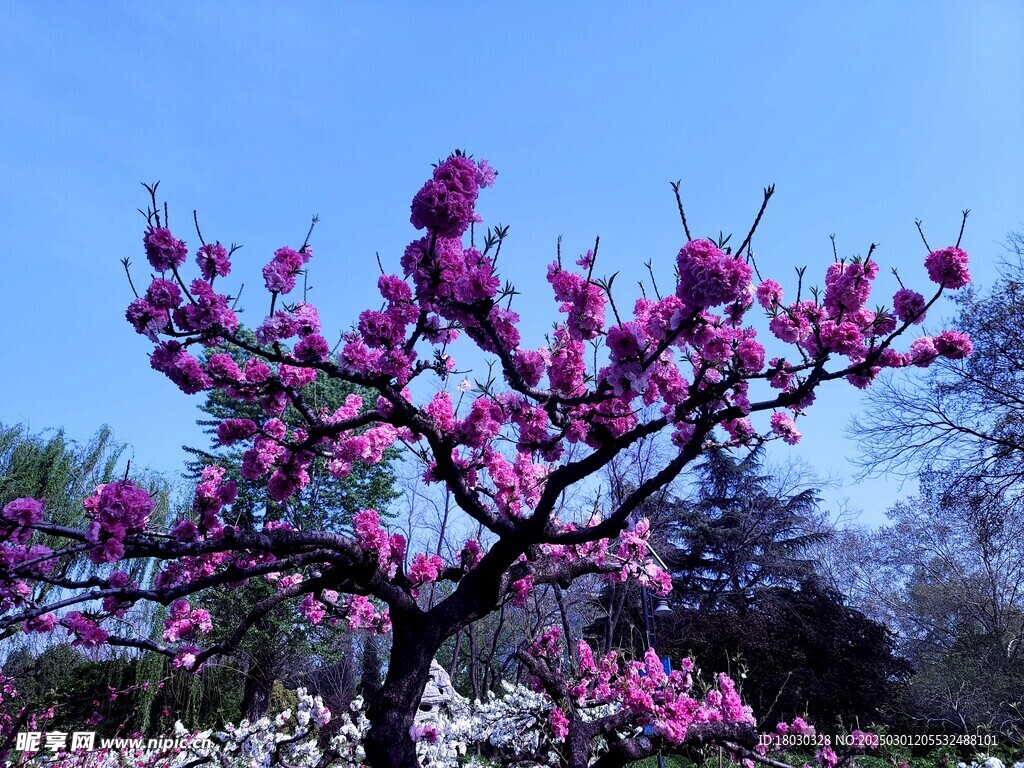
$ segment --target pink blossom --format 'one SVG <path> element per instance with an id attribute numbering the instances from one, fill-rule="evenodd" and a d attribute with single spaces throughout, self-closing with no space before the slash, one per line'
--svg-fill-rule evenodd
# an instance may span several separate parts
<path id="1" fill-rule="evenodd" d="M 533 587 L 533 578 L 531 574 L 525 577 L 515 581 L 511 585 L 511 592 L 512 596 L 510 601 L 512 605 L 519 607 L 525 607 Z"/>
<path id="2" fill-rule="evenodd" d="M 921 324 L 925 318 L 926 299 L 919 293 L 906 288 L 902 288 L 894 294 L 893 302 L 894 310 L 901 323 L 913 322 L 915 324 Z"/>
<path id="3" fill-rule="evenodd" d="M 821 351 L 832 352 L 847 356 L 854 357 L 863 355 L 864 349 L 864 341 L 862 332 L 855 323 L 848 321 L 837 322 L 832 320 L 826 320 L 821 324 L 819 332 L 820 340 L 820 347 L 815 339 L 806 339 L 805 344 L 811 354 L 818 355 Z"/>
<path id="4" fill-rule="evenodd" d="M 41 521 L 44 514 L 45 502 L 30 498 L 17 498 L 5 505 L 2 512 L 2 517 L 21 526 L 31 526 Z"/>
<path id="5" fill-rule="evenodd" d="M 838 764 L 839 760 L 837 755 L 831 747 L 827 745 L 825 745 L 818 750 L 816 757 L 817 761 L 822 768 L 835 768 Z"/>
<path id="6" fill-rule="evenodd" d="M 569 721 L 562 709 L 559 707 L 553 707 L 549 713 L 549 723 L 555 738 L 556 742 L 564 741 L 568 735 L 569 729 Z"/>
<path id="7" fill-rule="evenodd" d="M 781 412 L 777 412 L 772 415 L 770 420 L 773 432 L 778 436 L 782 438 L 787 444 L 794 445 L 798 443 L 802 435 L 797 429 L 794 420 L 787 413 Z"/>
<path id="8" fill-rule="evenodd" d="M 231 355 L 224 353 L 217 353 L 209 357 L 205 366 L 207 374 L 216 380 L 222 382 L 226 381 L 234 383 L 240 383 L 244 377 L 238 364 Z"/>
<path id="9" fill-rule="evenodd" d="M 71 611 L 65 615 L 60 622 L 69 632 L 75 638 L 71 645 L 80 646 L 88 649 L 95 648 L 104 643 L 108 637 L 108 633 L 103 630 L 96 622 L 77 611 Z"/>
<path id="10" fill-rule="evenodd" d="M 24 629 L 25 633 L 35 632 L 36 633 L 48 633 L 53 631 L 58 623 L 57 617 L 51 613 L 47 613 L 30 619 L 25 622 Z"/>
<path id="11" fill-rule="evenodd" d="M 313 625 L 319 625 L 327 614 L 322 603 L 316 599 L 313 594 L 307 594 L 300 603 L 300 610 L 303 616 Z"/>
<path id="12" fill-rule="evenodd" d="M 764 347 L 752 338 L 747 338 L 740 342 L 736 348 L 736 357 L 738 361 L 738 366 L 744 373 L 759 373 L 764 366 L 765 358 L 765 352 Z"/>
<path id="13" fill-rule="evenodd" d="M 677 258 L 679 276 L 677 294 L 689 308 L 697 308 L 717 306 L 736 300 L 746 292 L 752 272 L 751 268 L 741 259 L 725 254 L 713 242 L 706 240 L 692 240 L 681 249 Z"/>
<path id="14" fill-rule="evenodd" d="M 146 290 L 145 299 L 152 307 L 162 310 L 171 310 L 176 308 L 182 303 L 182 294 L 177 284 L 171 280 L 156 278 Z"/>
<path id="15" fill-rule="evenodd" d="M 187 394 L 194 394 L 209 387 L 211 383 L 209 378 L 202 368 L 198 360 L 185 350 L 178 341 L 166 341 L 159 344 L 151 356 L 151 365 L 153 369 L 163 373 L 183 391 Z"/>
<path id="16" fill-rule="evenodd" d="M 303 337 L 295 346 L 293 352 L 296 359 L 306 362 L 322 362 L 328 358 L 330 351 L 330 345 L 324 337 L 318 334 L 310 333 Z"/>
<path id="17" fill-rule="evenodd" d="M 461 550 L 459 560 L 462 564 L 464 570 L 470 570 L 476 566 L 483 557 L 483 552 L 479 542 L 475 539 L 468 539 Z"/>
<path id="18" fill-rule="evenodd" d="M 930 280 L 946 288 L 958 289 L 972 282 L 968 267 L 969 258 L 966 252 L 959 248 L 951 246 L 931 252 L 925 260 L 925 264 Z"/>
<path id="19" fill-rule="evenodd" d="M 909 352 L 910 357 L 913 364 L 919 367 L 926 367 L 932 363 L 939 354 L 933 337 L 924 336 L 917 339 L 911 344 Z"/>
<path id="20" fill-rule="evenodd" d="M 611 327 L 608 332 L 606 341 L 611 357 L 615 361 L 637 358 L 646 346 L 646 335 L 640 325 L 634 321 Z"/>
<path id="21" fill-rule="evenodd" d="M 497 176 L 497 172 L 490 166 L 486 160 L 479 160 L 477 164 L 476 176 L 477 182 L 480 188 L 485 188 L 493 185 Z"/>
<path id="22" fill-rule="evenodd" d="M 234 418 L 229 418 L 221 422 L 217 427 L 218 440 L 224 445 L 231 445 L 241 440 L 246 440 L 252 437 L 257 431 L 257 425 L 252 421 L 248 419 Z"/>
<path id="23" fill-rule="evenodd" d="M 804 330 L 798 320 L 786 313 L 780 313 L 770 320 L 769 327 L 773 334 L 779 339 L 788 343 L 796 342 L 803 336 Z"/>
<path id="24" fill-rule="evenodd" d="M 485 397 L 480 397 L 472 404 L 470 412 L 466 419 L 460 422 L 457 428 L 461 438 L 467 445 L 473 448 L 482 448 L 500 432 L 504 419 L 501 407 L 492 399 Z"/>
<path id="25" fill-rule="evenodd" d="M 937 353 L 947 358 L 955 360 L 963 359 L 971 354 L 973 350 L 973 345 L 968 335 L 958 331 L 947 330 L 941 332 L 934 340 L 934 345 Z"/>
<path id="26" fill-rule="evenodd" d="M 443 562 L 439 556 L 435 554 L 429 556 L 424 553 L 417 553 L 413 558 L 408 574 L 410 582 L 414 585 L 420 585 L 436 581 L 444 566 Z"/>
<path id="27" fill-rule="evenodd" d="M 479 184 L 477 180 L 478 166 L 464 156 L 452 155 L 435 169 L 433 176 L 416 194 L 412 203 L 410 220 L 415 228 L 431 230 L 441 237 L 459 237 L 474 219 L 474 204 L 478 194 Z"/>
<path id="28" fill-rule="evenodd" d="M 231 265 L 227 250 L 218 242 L 213 244 L 207 244 L 200 247 L 197 252 L 196 261 L 201 271 L 204 280 L 211 282 L 218 276 L 225 277 L 230 273 Z"/>
<path id="29" fill-rule="evenodd" d="M 190 670 L 194 669 L 198 659 L 199 649 L 193 646 L 185 646 L 179 650 L 172 660 L 172 667 L 176 669 L 181 669 Z"/>
<path id="30" fill-rule="evenodd" d="M 187 248 L 184 242 L 173 237 L 168 229 L 163 227 L 150 227 L 144 235 L 144 244 L 147 258 L 154 269 L 160 272 L 166 272 L 182 265 L 187 257 Z"/>
<path id="31" fill-rule="evenodd" d="M 783 298 L 782 288 L 777 281 L 769 279 L 759 284 L 756 290 L 756 298 L 759 304 L 766 310 L 770 311 L 782 304 Z"/>
<path id="32" fill-rule="evenodd" d="M 186 331 L 200 331 L 218 328 L 230 333 L 234 332 L 238 326 L 237 317 L 230 308 L 227 296 L 216 292 L 210 284 L 201 280 L 193 280 L 190 286 L 193 300 L 174 311 L 174 321 Z"/>
<path id="33" fill-rule="evenodd" d="M 273 258 L 263 269 L 263 276 L 268 291 L 286 294 L 294 289 L 297 277 L 303 266 L 310 260 L 312 253 L 308 248 L 298 252 L 288 247 L 283 247 L 275 251 Z"/>
<path id="34" fill-rule="evenodd" d="M 429 744 L 436 744 L 440 739 L 440 732 L 434 724 L 430 723 L 421 723 L 410 726 L 410 737 L 417 742 L 422 741 Z"/>
<path id="35" fill-rule="evenodd" d="M 878 270 L 877 265 L 872 262 L 863 262 L 855 261 L 850 263 L 836 262 L 829 266 L 825 279 L 826 289 L 824 303 L 825 309 L 833 316 L 839 316 L 845 313 L 855 312 L 864 306 L 870 295 L 872 281 Z"/>
<path id="36" fill-rule="evenodd" d="M 443 391 L 437 393 L 425 409 L 426 414 L 431 417 L 437 429 L 444 433 L 449 433 L 455 428 L 455 420 L 454 405 L 451 397 L 449 393 Z"/>

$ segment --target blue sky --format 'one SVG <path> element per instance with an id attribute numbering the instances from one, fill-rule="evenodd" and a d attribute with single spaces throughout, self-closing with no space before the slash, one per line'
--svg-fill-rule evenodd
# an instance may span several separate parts
<path id="1" fill-rule="evenodd" d="M 529 342 L 536 344 L 554 313 L 543 274 L 559 234 L 569 254 L 584 251 L 600 234 L 603 270 L 631 284 L 651 257 L 667 276 L 682 235 L 667 181 L 682 178 L 691 225 L 700 234 L 746 230 L 765 183 L 778 189 L 755 245 L 762 270 L 788 279 L 797 264 L 821 275 L 831 255 L 828 234 L 836 233 L 842 254 L 863 253 L 871 241 L 880 243 L 877 260 L 921 284 L 923 251 L 912 222 L 922 217 L 933 244 L 955 240 L 961 207 L 973 209 L 965 241 L 978 282 L 990 283 L 1006 232 L 1023 227 L 1024 7 L 1010 2 L 678 4 L 278 3 L 66 3 L 59 6 L 1 0 L 0 10 L 0 213 L 4 296 L 0 309 L 6 359 L 0 377 L 0 422 L 26 422 L 34 429 L 62 426 L 83 439 L 105 422 L 134 449 L 135 462 L 170 471 L 181 465 L 183 443 L 197 442 L 194 403 L 148 367 L 147 345 L 122 319 L 130 294 L 117 260 L 126 255 L 141 263 L 143 180 L 160 179 L 179 229 L 198 208 L 208 238 L 244 243 L 235 272 L 255 298 L 260 268 L 276 246 L 300 243 L 311 213 L 321 214 L 311 281 L 328 327 L 345 328 L 373 298 L 377 250 L 392 268 L 412 234 L 407 203 L 435 161 L 457 146 L 489 160 L 502 175 L 480 205 L 487 220 L 512 225 L 503 271 L 534 304 L 520 306 Z M 850 477 L 845 458 L 857 450 L 841 433 L 860 400 L 846 385 L 821 393 L 794 454 L 824 473 Z M 885 479 L 835 491 L 874 520 L 901 493 L 897 482 Z"/>

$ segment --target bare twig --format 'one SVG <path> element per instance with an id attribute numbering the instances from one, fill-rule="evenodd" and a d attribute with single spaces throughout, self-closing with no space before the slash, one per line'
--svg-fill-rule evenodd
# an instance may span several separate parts
<path id="1" fill-rule="evenodd" d="M 748 246 L 759 224 L 766 209 L 768 203 L 775 191 L 775 185 L 773 184 L 763 189 L 763 199 L 760 208 L 750 229 L 746 237 L 737 251 L 736 256 L 737 259 L 741 257 L 744 249 Z"/>
<path id="2" fill-rule="evenodd" d="M 693 239 L 689 228 L 681 198 L 680 190 L 681 180 L 669 183 L 670 184 L 674 192 L 681 221 L 683 225 L 685 234 L 688 242 Z"/>

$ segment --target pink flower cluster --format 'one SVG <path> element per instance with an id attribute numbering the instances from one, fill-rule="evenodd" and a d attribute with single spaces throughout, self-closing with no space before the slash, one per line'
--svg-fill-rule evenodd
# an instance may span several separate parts
<path id="1" fill-rule="evenodd" d="M 493 498 L 498 511 L 505 517 L 517 518 L 524 516 L 525 511 L 534 507 L 539 500 L 548 471 L 547 465 L 531 461 L 529 454 L 524 452 L 517 453 L 515 461 L 510 461 L 502 454 L 487 448 L 482 457 L 484 467 L 493 486 Z"/>
<path id="2" fill-rule="evenodd" d="M 410 221 L 416 229 L 426 229 L 440 237 L 460 237 L 475 219 L 474 205 L 477 198 L 481 181 L 488 181 L 489 175 L 484 166 L 477 164 L 467 157 L 455 153 L 436 167 L 432 177 L 413 197 Z"/>
<path id="3" fill-rule="evenodd" d="M 410 581 L 414 586 L 418 586 L 436 581 L 444 567 L 444 561 L 436 554 L 427 556 L 425 553 L 417 553 L 413 558 L 407 575 Z"/>
<path id="4" fill-rule="evenodd" d="M 365 630 L 375 634 L 388 634 L 391 630 L 391 622 L 388 608 L 380 612 L 367 597 L 359 595 L 352 595 L 338 605 L 339 614 L 345 619 L 347 627 L 351 630 Z"/>
<path id="5" fill-rule="evenodd" d="M 569 695 L 578 706 L 589 707 L 613 704 L 634 715 L 638 724 L 651 726 L 670 743 L 679 744 L 685 741 L 689 727 L 696 723 L 724 722 L 754 724 L 753 716 L 749 706 L 744 705 L 731 678 L 724 674 L 717 676 L 716 685 L 701 698 L 692 695 L 694 666 L 691 660 L 685 658 L 678 669 L 667 673 L 655 649 L 648 649 L 642 660 L 625 661 L 615 650 L 596 660 L 592 648 L 584 641 L 579 641 L 576 650 L 578 674 L 569 680 Z M 535 643 L 530 649 L 533 654 L 550 660 L 557 665 L 561 665 L 560 647 L 549 639 L 542 643 Z"/>
<path id="6" fill-rule="evenodd" d="M 872 282 L 879 272 L 878 263 L 869 260 L 848 262 L 835 262 L 827 268 L 825 279 L 826 288 L 824 306 L 829 315 L 837 317 L 843 314 L 856 313 L 865 306 L 870 295 Z"/>
<path id="7" fill-rule="evenodd" d="M 372 349 L 392 350 L 402 346 L 406 340 L 408 327 L 418 320 L 419 310 L 412 298 L 411 290 L 406 282 L 396 276 L 382 276 L 378 281 L 378 287 L 387 304 L 384 310 L 364 310 L 359 317 L 358 328 L 362 341 Z"/>
<path id="8" fill-rule="evenodd" d="M 775 280 L 769 279 L 764 281 L 757 287 L 755 295 L 757 300 L 761 307 L 767 311 L 771 311 L 782 304 L 783 300 L 783 293 L 781 285 Z"/>
<path id="9" fill-rule="evenodd" d="M 429 723 L 417 723 L 410 727 L 410 737 L 417 742 L 421 741 L 428 744 L 437 744 L 441 738 L 441 733 L 436 725 Z"/>
<path id="10" fill-rule="evenodd" d="M 25 528 L 27 536 L 32 534 L 27 529 L 42 520 L 45 507 L 45 502 L 30 498 L 18 498 L 5 505 L 0 516 L 9 523 L 13 523 L 17 527 Z M 7 539 L 14 532 L 7 525 L 1 538 Z"/>
<path id="11" fill-rule="evenodd" d="M 109 634 L 101 628 L 97 622 L 77 611 L 71 611 L 61 619 L 60 624 L 65 627 L 74 638 L 72 645 L 81 646 L 88 649 L 95 648 L 106 642 Z"/>
<path id="12" fill-rule="evenodd" d="M 547 278 L 553 289 L 557 301 L 561 302 L 560 311 L 567 315 L 566 326 L 572 339 L 585 341 L 592 339 L 599 335 L 605 326 L 605 313 L 606 297 L 603 289 L 598 284 L 583 276 L 563 269 L 557 261 L 548 266 Z M 588 252 L 589 259 L 585 256 L 582 260 L 589 268 L 593 263 L 593 252 Z"/>
<path id="13" fill-rule="evenodd" d="M 240 471 L 247 479 L 258 479 L 269 474 L 268 493 L 272 499 L 283 501 L 308 485 L 310 481 L 308 468 L 315 456 L 313 450 L 297 447 L 288 443 L 288 428 L 280 418 L 271 418 L 260 427 L 245 420 L 233 420 L 222 431 L 218 427 L 218 436 L 224 441 L 234 441 L 250 434 L 258 434 L 253 443 L 253 447 L 244 452 Z M 300 445 L 306 434 L 303 430 L 296 430 L 292 437 Z M 305 371 L 309 369 L 292 369 L 287 366 L 282 366 L 286 380 L 292 375 L 292 371 Z"/>
<path id="14" fill-rule="evenodd" d="M 726 254 L 709 240 L 692 240 L 682 247 L 677 257 L 678 274 L 677 295 L 689 309 L 719 306 L 735 301 L 745 294 L 749 286 L 752 270 L 742 259 Z"/>
<path id="15" fill-rule="evenodd" d="M 201 480 L 196 489 L 193 502 L 193 510 L 197 519 L 196 527 L 199 534 L 212 537 L 218 535 L 223 527 L 219 517 L 223 507 L 232 503 L 237 496 L 237 484 L 233 481 L 225 481 L 226 469 L 218 466 L 208 466 L 203 469 Z"/>
<path id="16" fill-rule="evenodd" d="M 226 277 L 230 272 L 231 266 L 228 251 L 218 242 L 213 244 L 205 244 L 198 249 L 196 260 L 204 280 L 211 284 L 217 276 Z"/>
<path id="17" fill-rule="evenodd" d="M 288 247 L 283 247 L 276 250 L 270 262 L 263 268 L 262 272 L 267 290 L 273 293 L 288 294 L 294 289 L 297 276 L 312 257 L 312 251 L 307 247 L 297 251 Z"/>
<path id="18" fill-rule="evenodd" d="M 793 445 L 797 444 L 801 438 L 801 434 L 797 429 L 794 420 L 789 414 L 782 412 L 777 412 L 772 415 L 770 421 L 773 433 L 788 444 Z"/>
<path id="19" fill-rule="evenodd" d="M 530 594 L 532 593 L 534 580 L 532 575 L 528 575 L 513 582 L 510 586 L 510 591 L 511 597 L 509 602 L 514 606 L 522 608 L 526 607 Z"/>
<path id="20" fill-rule="evenodd" d="M 911 344 L 909 355 L 909 361 L 918 367 L 926 367 L 939 357 L 944 357 L 954 360 L 962 359 L 970 355 L 973 350 L 973 345 L 968 335 L 962 332 L 947 330 L 934 337 L 926 336 L 920 337 Z"/>
<path id="21" fill-rule="evenodd" d="M 184 242 L 173 237 L 170 231 L 164 227 L 150 227 L 145 233 L 143 241 L 147 258 L 154 269 L 161 273 L 173 270 L 180 266 L 185 262 L 188 252 Z"/>
<path id="22" fill-rule="evenodd" d="M 894 294 L 893 303 L 895 313 L 901 323 L 908 323 L 919 324 L 924 321 L 927 304 L 925 298 L 918 292 L 906 288 L 902 288 Z"/>
<path id="23" fill-rule="evenodd" d="M 45 502 L 29 498 L 17 498 L 5 505 L 0 513 L 0 616 L 14 608 L 24 606 L 32 593 L 31 581 L 43 577 L 54 569 L 57 563 L 54 552 L 44 545 L 31 543 L 34 535 L 33 527 L 43 522 Z M 39 631 L 50 619 L 42 619 L 39 623 L 24 626 L 26 631 Z"/>
<path id="24" fill-rule="evenodd" d="M 176 642 L 183 639 L 191 639 L 197 634 L 204 634 L 212 631 L 212 624 L 209 612 L 204 609 L 193 609 L 185 598 L 181 598 L 171 603 L 169 613 L 169 617 L 165 622 L 164 640 L 168 642 Z"/>
<path id="25" fill-rule="evenodd" d="M 357 542 L 364 551 L 375 557 L 378 569 L 390 578 L 394 576 L 405 555 L 406 541 L 400 534 L 389 534 L 381 527 L 379 514 L 374 510 L 370 509 L 358 512 L 353 517 L 353 526 Z"/>
<path id="26" fill-rule="evenodd" d="M 549 725 L 554 735 L 555 742 L 563 742 L 568 735 L 569 729 L 569 721 L 563 710 L 559 707 L 555 706 L 549 711 Z"/>
<path id="27" fill-rule="evenodd" d="M 354 595 L 341 599 L 336 591 L 327 589 L 317 594 L 310 593 L 305 595 L 300 603 L 299 611 L 312 625 L 319 625 L 328 617 L 329 626 L 336 626 L 339 620 L 343 621 L 349 630 L 365 630 L 375 634 L 386 634 L 391 628 L 389 610 L 379 611 L 369 598 L 359 595 Z"/>
<path id="28" fill-rule="evenodd" d="M 212 383 L 209 377 L 198 360 L 186 350 L 182 344 L 173 340 L 160 342 L 151 355 L 150 360 L 152 368 L 164 374 L 186 394 L 194 394 L 209 388 Z"/>
<path id="29" fill-rule="evenodd" d="M 154 502 L 148 491 L 129 481 L 121 481 L 98 486 L 94 494 L 85 500 L 84 508 L 91 521 L 86 532 L 86 539 L 94 544 L 90 551 L 90 559 L 95 563 L 113 563 L 123 558 L 125 554 L 124 542 L 129 533 L 143 530 L 154 507 Z"/>
<path id="30" fill-rule="evenodd" d="M 952 246 L 932 251 L 925 260 L 925 264 L 930 280 L 946 288 L 957 289 L 965 286 L 970 283 L 971 279 L 968 267 L 969 259 L 967 253 L 958 247 Z"/>
<path id="31" fill-rule="evenodd" d="M 229 306 L 227 297 L 216 292 L 210 283 L 198 279 L 191 282 L 190 291 L 193 300 L 174 311 L 173 318 L 180 329 L 190 332 L 200 332 L 211 330 L 220 333 L 234 333 L 238 327 L 238 318 Z"/>
<path id="32" fill-rule="evenodd" d="M 665 596 L 671 592 L 672 584 L 670 575 L 653 561 L 650 555 L 648 543 L 651 533 L 649 520 L 642 517 L 631 530 L 627 529 L 621 533 L 615 555 L 621 563 L 621 568 L 608 576 L 613 581 L 624 581 L 632 579 L 650 588 L 658 595 Z"/>

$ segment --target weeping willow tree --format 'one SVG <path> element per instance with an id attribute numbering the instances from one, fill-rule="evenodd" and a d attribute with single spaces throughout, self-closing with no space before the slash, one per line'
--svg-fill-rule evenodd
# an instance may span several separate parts
<path id="1" fill-rule="evenodd" d="M 47 502 L 47 513 L 62 525 L 77 525 L 84 517 L 82 502 L 99 485 L 116 479 L 126 447 L 114 440 L 110 429 L 104 425 L 87 443 L 81 444 L 68 439 L 62 429 L 33 434 L 23 425 L 0 425 L 0 505 L 20 497 L 44 498 Z"/>
<path id="2" fill-rule="evenodd" d="M 110 428 L 104 425 L 86 442 L 70 439 L 62 429 L 33 432 L 27 426 L 0 424 L 0 507 L 19 497 L 45 498 L 48 515 L 59 525 L 83 528 L 86 522 L 83 502 L 100 485 L 123 479 L 128 473 L 137 484 L 148 487 L 156 502 L 151 518 L 157 526 L 169 520 L 171 508 L 171 487 L 161 474 L 129 466 L 127 445 L 116 441 Z M 149 664 L 136 652 L 125 650 L 121 656 L 88 657 L 55 637 L 42 645 L 38 635 L 25 636 L 14 626 L 0 636 L 0 657 L 6 669 L 13 669 L 34 682 L 31 687 L 19 686 L 36 692 L 40 709 L 55 703 L 73 710 L 78 699 L 90 705 L 95 693 L 125 687 L 141 693 L 144 681 L 150 680 L 154 689 L 163 674 L 162 659 L 158 665 Z M 103 574 L 110 566 L 95 565 L 86 556 L 58 564 L 65 578 L 77 580 Z M 149 625 L 155 634 L 162 628 L 162 615 L 151 609 L 147 612 L 134 612 L 130 620 L 138 626 Z M 126 569 L 131 579 L 145 585 L 152 577 L 153 562 L 141 561 Z M 42 601 L 58 587 L 40 584 L 35 599 Z M 144 719 L 149 717 L 148 708 L 131 706 L 128 711 L 139 711 Z M 43 536 L 39 542 L 55 549 L 61 545 Z"/>
<path id="3" fill-rule="evenodd" d="M 32 433 L 25 425 L 0 425 L 0 507 L 19 496 L 45 499 L 48 516 L 57 524 L 81 528 L 87 523 L 83 502 L 100 485 L 125 478 L 128 472 L 136 483 L 148 488 L 156 501 L 151 519 L 155 525 L 163 525 L 170 517 L 171 487 L 165 478 L 156 472 L 132 467 L 127 459 L 127 446 L 116 441 L 110 428 L 104 425 L 86 443 L 67 438 L 63 428 Z M 83 557 L 62 563 L 64 577 L 79 578 L 100 573 L 102 569 Z M 150 576 L 152 563 L 144 561 L 132 566 L 127 573 L 134 580 L 144 584 Z M 40 542 L 56 550 L 61 542 L 43 537 Z"/>

